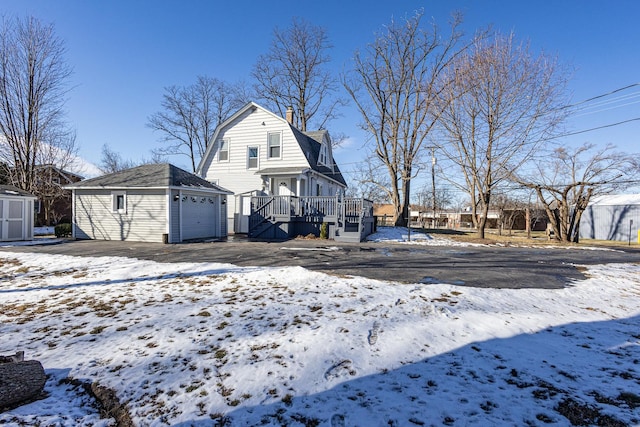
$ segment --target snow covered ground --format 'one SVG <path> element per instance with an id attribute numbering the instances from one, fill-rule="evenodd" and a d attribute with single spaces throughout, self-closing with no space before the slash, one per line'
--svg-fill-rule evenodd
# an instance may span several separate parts
<path id="1" fill-rule="evenodd" d="M 0 414 L 0 425 L 83 426 L 113 426 L 115 421 L 102 418 L 81 384 L 96 381 L 115 390 L 138 426 L 181 425 L 364 426 L 571 425 L 572 421 L 596 425 L 640 425 L 640 264 L 588 266 L 588 278 L 562 290 L 512 290 L 484 289 L 435 284 L 400 284 L 353 277 L 336 277 L 296 267 L 254 268 L 212 263 L 167 264 L 116 257 L 97 258 L 0 252 L 0 355 L 24 350 L 27 358 L 40 360 L 48 373 L 47 398 Z"/>

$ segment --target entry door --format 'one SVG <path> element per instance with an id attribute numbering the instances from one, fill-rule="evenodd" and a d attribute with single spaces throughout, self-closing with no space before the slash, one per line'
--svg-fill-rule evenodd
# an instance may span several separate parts
<path id="1" fill-rule="evenodd" d="M 24 209 L 24 200 L 12 200 L 6 199 L 4 200 L 0 200 L 0 240 L 21 240 L 25 237 L 23 235 L 24 227 L 24 219 L 23 215 Z"/>

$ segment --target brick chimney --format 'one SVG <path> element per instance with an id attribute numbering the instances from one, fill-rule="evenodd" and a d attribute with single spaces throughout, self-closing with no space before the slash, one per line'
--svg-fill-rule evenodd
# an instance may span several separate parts
<path id="1" fill-rule="evenodd" d="M 293 125 L 294 113 L 293 107 L 291 106 L 289 106 L 286 111 L 286 121 L 291 125 Z"/>

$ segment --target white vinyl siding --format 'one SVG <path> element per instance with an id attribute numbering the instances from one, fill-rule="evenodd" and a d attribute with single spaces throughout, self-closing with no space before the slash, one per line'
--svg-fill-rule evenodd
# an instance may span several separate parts
<path id="1" fill-rule="evenodd" d="M 211 158 L 205 160 L 202 173 L 208 181 L 217 180 L 219 185 L 238 194 L 259 190 L 263 187 L 262 179 L 256 170 L 247 170 L 247 147 L 259 147 L 258 168 L 291 167 L 309 168 L 309 164 L 287 123 L 260 109 L 254 111 L 248 110 L 220 131 L 219 139 L 227 139 L 233 142 L 229 144 L 229 162 L 223 162 L 211 161 Z M 267 145 L 269 133 L 279 133 L 281 137 L 280 153 L 281 159 L 271 159 L 267 163 Z M 229 215 L 233 215 L 233 208 L 229 208 Z"/>
<path id="2" fill-rule="evenodd" d="M 76 225 L 75 223 L 76 239 L 127 240 L 149 242 L 162 242 L 167 229 L 166 218 L 166 190 L 126 190 L 126 212 L 112 212 L 113 197 L 111 192 L 107 190 L 84 190 L 78 189 L 74 201 L 75 205 Z"/>

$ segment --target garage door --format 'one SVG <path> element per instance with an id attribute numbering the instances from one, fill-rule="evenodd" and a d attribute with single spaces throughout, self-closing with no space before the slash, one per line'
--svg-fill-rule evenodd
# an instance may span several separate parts
<path id="1" fill-rule="evenodd" d="M 216 197 L 210 195 L 206 196 L 191 194 L 182 193 L 187 197 L 182 206 L 182 240 L 212 237 L 217 235 L 217 218 L 215 214 L 216 201 Z"/>

